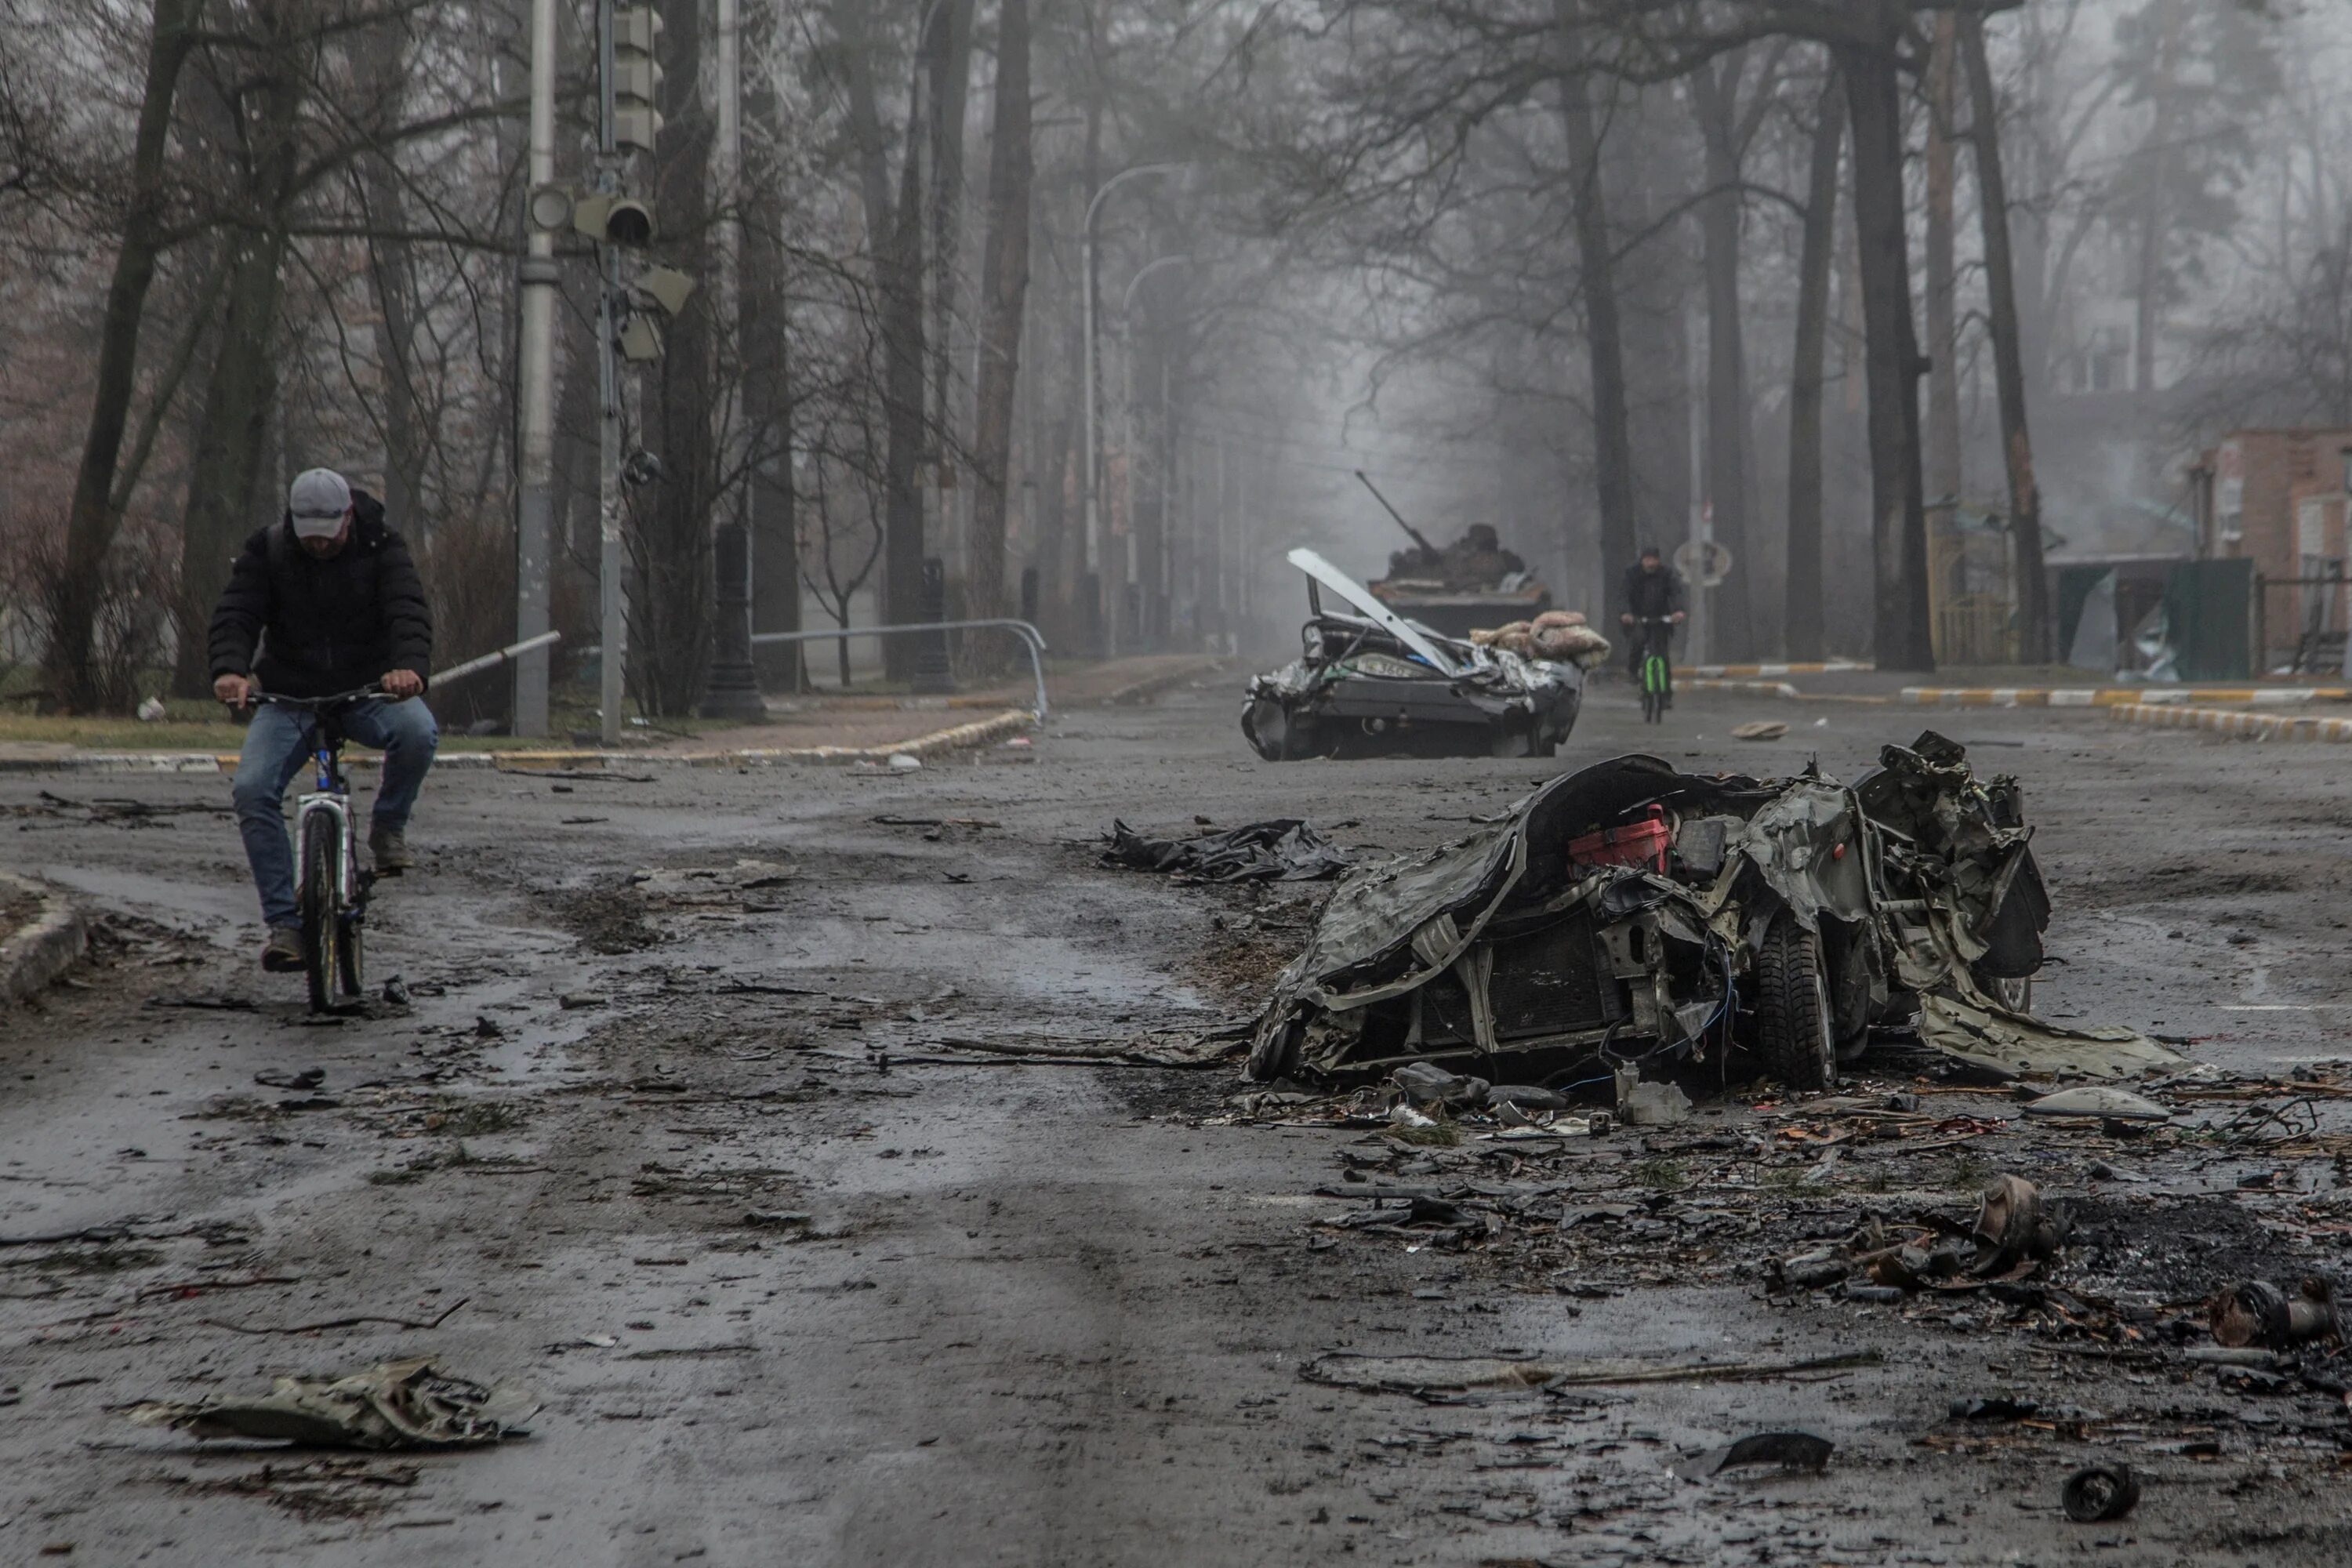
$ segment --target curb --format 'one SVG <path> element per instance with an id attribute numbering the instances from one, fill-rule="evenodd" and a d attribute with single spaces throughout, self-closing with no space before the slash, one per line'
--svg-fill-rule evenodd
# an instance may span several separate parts
<path id="1" fill-rule="evenodd" d="M 87 945 L 87 930 L 81 913 L 63 894 L 26 879 L 0 871 L 0 885 L 31 893 L 41 900 L 40 911 L 31 923 L 15 934 L 0 939 L 0 1002 L 11 1001 L 37 993 L 81 956 Z"/>
<path id="2" fill-rule="evenodd" d="M 2294 715 L 2274 715 L 2170 705 L 2126 704 L 2109 708 L 2111 716 L 2121 721 L 2154 727 L 2194 729 L 2264 740 L 2275 739 L 2327 742 L 2352 742 L 2352 719 Z"/>
<path id="3" fill-rule="evenodd" d="M 863 747 L 828 746 L 646 756 L 625 753 L 579 753 L 579 760 L 682 763 L 698 766 L 763 766 L 779 764 L 883 762 L 898 753 L 925 758 L 976 747 L 1030 728 L 1036 721 L 1027 710 L 1008 710 L 996 715 L 887 745 Z"/>
<path id="4" fill-rule="evenodd" d="M 1707 678 L 1779 677 L 1795 674 L 1846 673 L 1873 671 L 1875 665 L 1869 661 L 1832 659 L 1811 662 L 1709 664 L 1689 667 L 1692 675 Z"/>
<path id="5" fill-rule="evenodd" d="M 2039 688 L 1957 689 L 1909 687 L 1902 689 L 1898 699 L 1906 704 L 1954 707 L 2114 707 L 2211 702 L 2242 703 L 2261 707 L 2296 706 L 2314 702 L 2352 700 L 2352 687 L 2309 688 L 2218 687 L 2179 688 Z"/>
<path id="6" fill-rule="evenodd" d="M 1693 691 L 1726 692 L 1769 696 L 1789 700 L 1800 700 L 1803 694 L 1794 686 L 1784 681 L 1710 678 L 1689 678 L 1674 682 L 1680 689 Z"/>
<path id="7" fill-rule="evenodd" d="M 1025 709 L 1007 711 L 889 744 L 862 747 L 829 746 L 678 752 L 580 749 L 454 752 L 436 756 L 434 770 L 524 772 L 549 767 L 624 765 L 748 766 L 885 761 L 897 752 L 929 756 L 980 745 L 1033 726 L 1035 719 Z M 236 754 L 93 752 L 47 759 L 21 759 L 0 762 L 0 772 L 26 773 L 61 771 L 234 773 L 237 761 Z M 379 766 L 379 758 L 371 753 L 347 757 L 346 767 L 364 771 Z"/>
<path id="8" fill-rule="evenodd" d="M 1187 666 L 1143 678 L 1084 704 L 1087 706 L 1117 706 L 1139 703 L 1169 689 L 1204 675 L 1215 673 L 1224 668 L 1224 659 L 1210 658 Z"/>

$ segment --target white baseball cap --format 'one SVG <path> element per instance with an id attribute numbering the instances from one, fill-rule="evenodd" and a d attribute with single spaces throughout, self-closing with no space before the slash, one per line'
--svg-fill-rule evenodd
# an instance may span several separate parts
<path id="1" fill-rule="evenodd" d="M 308 470 L 298 476 L 289 489 L 289 510 L 297 537 L 321 539 L 332 538 L 341 531 L 352 505 L 352 490 L 346 479 L 335 470 L 322 468 Z"/>

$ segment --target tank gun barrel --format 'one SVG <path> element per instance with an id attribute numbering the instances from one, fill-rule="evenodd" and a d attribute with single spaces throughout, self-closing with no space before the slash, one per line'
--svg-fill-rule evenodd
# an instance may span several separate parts
<path id="1" fill-rule="evenodd" d="M 1433 560 L 1439 558 L 1443 553 L 1412 527 L 1374 485 L 1362 469 L 1354 470 L 1354 475 L 1422 550 Z"/>

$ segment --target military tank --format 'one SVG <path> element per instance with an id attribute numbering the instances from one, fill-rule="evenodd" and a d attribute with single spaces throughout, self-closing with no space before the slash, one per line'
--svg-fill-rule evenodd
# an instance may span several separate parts
<path id="1" fill-rule="evenodd" d="M 1515 553 L 1502 548 L 1493 526 L 1472 524 L 1457 541 L 1441 550 L 1404 519 L 1360 469 L 1355 475 L 1413 542 L 1412 548 L 1391 554 L 1388 575 L 1365 584 L 1371 594 L 1398 615 L 1454 638 L 1467 637 L 1471 631 L 1528 621 L 1554 607 L 1549 590 Z"/>

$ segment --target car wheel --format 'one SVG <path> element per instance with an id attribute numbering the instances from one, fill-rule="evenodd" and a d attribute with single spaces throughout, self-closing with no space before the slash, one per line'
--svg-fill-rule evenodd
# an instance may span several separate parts
<path id="1" fill-rule="evenodd" d="M 1785 910 L 1773 918 L 1757 956 L 1759 1046 L 1768 1069 L 1789 1089 L 1802 1091 L 1824 1089 L 1835 1080 L 1837 1058 L 1832 1019 L 1819 936 L 1805 930 Z"/>
<path id="2" fill-rule="evenodd" d="M 2028 1014 L 2032 1010 L 2032 982 L 2031 977 L 1999 977 L 1978 974 L 1976 978 L 1980 988 L 2003 1009 L 2015 1014 Z"/>
<path id="3" fill-rule="evenodd" d="M 1289 1076 L 1297 1069 L 1303 1028 L 1294 1021 L 1277 1028 L 1262 1030 L 1253 1041 L 1247 1062 L 1247 1075 L 1255 1081 L 1265 1082 Z"/>

